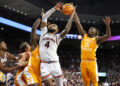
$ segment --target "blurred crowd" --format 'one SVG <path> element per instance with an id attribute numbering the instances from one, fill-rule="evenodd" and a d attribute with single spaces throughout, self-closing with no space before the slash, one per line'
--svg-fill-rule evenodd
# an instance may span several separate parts
<path id="1" fill-rule="evenodd" d="M 112 64 L 110 66 L 109 71 L 108 69 L 108 73 L 110 85 L 116 86 L 120 86 L 120 58 L 119 58 L 112 60 L 111 64 L 112 62 Z"/>

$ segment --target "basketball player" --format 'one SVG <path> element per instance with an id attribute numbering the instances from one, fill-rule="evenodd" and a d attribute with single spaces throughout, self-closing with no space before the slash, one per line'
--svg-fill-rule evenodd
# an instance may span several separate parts
<path id="1" fill-rule="evenodd" d="M 38 27 L 40 24 L 41 22 L 42 25 L 40 26 L 42 27 L 46 25 L 42 24 L 41 19 L 39 17 L 33 25 L 31 35 L 31 40 L 30 41 L 32 53 L 31 54 L 27 67 L 25 67 L 23 75 L 24 75 L 25 81 L 26 81 L 28 86 L 42 86 L 41 78 L 40 73 L 40 60 L 39 49 L 39 45 L 38 40 L 39 42 L 40 37 L 36 35 L 36 31 Z M 42 9 L 41 16 L 45 15 L 44 14 L 44 9 Z"/>
<path id="2" fill-rule="evenodd" d="M 0 40 L 0 82 L 1 86 L 3 85 L 4 86 L 5 82 L 5 74 L 2 72 L 6 72 L 4 73 L 12 71 L 18 68 L 19 67 L 21 66 L 16 65 L 18 66 L 10 67 L 11 68 L 6 67 L 6 63 L 8 59 L 12 60 L 16 62 L 17 62 L 17 57 L 16 57 L 8 52 L 7 51 L 7 47 L 6 43 L 2 40 Z"/>
<path id="3" fill-rule="evenodd" d="M 9 72 L 14 70 L 18 68 L 17 66 L 9 68 L 5 67 L 5 65 L 7 61 L 7 59 L 13 60 L 13 61 L 17 62 L 18 61 L 17 57 L 16 57 L 8 52 L 7 51 L 7 47 L 6 43 L 2 40 L 0 40 L 0 71 L 5 72 Z"/>
<path id="4" fill-rule="evenodd" d="M 41 19 L 38 18 L 34 24 L 32 29 L 31 36 L 31 41 L 30 42 L 31 46 L 31 50 L 32 50 L 31 54 L 27 67 L 25 67 L 23 75 L 24 75 L 25 81 L 26 81 L 28 86 L 42 86 L 41 83 L 40 68 L 40 60 L 39 49 L 39 45 L 37 41 L 39 41 L 38 36 L 36 34 L 36 30 L 38 27 L 40 23 Z"/>
<path id="5" fill-rule="evenodd" d="M 34 45 L 38 44 L 36 43 L 37 41 L 35 36 L 36 32 L 35 29 L 37 29 L 37 28 L 40 23 L 40 19 L 37 19 L 34 25 L 33 26 L 31 37 L 31 48 L 30 45 L 29 44 L 25 42 L 26 43 L 21 44 L 21 50 L 22 52 L 20 61 L 19 59 L 19 64 L 23 66 L 23 68 L 18 69 L 16 76 L 15 81 L 16 86 L 19 86 L 28 85 L 26 84 L 31 82 L 27 82 L 28 79 L 26 79 L 28 75 L 30 73 L 28 73 L 29 71 L 26 72 L 26 68 L 27 69 L 30 67 L 26 65 L 28 65 L 29 62 L 30 64 L 29 59 L 30 57 L 31 59 L 32 54 L 29 53 L 31 53 L 31 49 L 33 50 L 35 47 Z M 25 71 L 24 69 L 25 67 Z M 23 73 L 24 71 L 24 75 Z M 26 74 L 27 72 L 28 74 Z M 27 84 L 29 85 L 31 84 Z M 39 63 L 40 65 L 40 62 Z M 32 86 L 32 83 L 31 85 Z"/>
<path id="6" fill-rule="evenodd" d="M 45 82 L 46 86 L 53 86 L 52 83 L 52 78 L 54 78 L 56 80 L 57 86 L 63 86 L 62 74 L 63 76 L 59 61 L 59 58 L 57 54 L 57 49 L 60 42 L 69 31 L 71 27 L 72 23 L 73 16 L 74 14 L 74 10 L 64 30 L 58 35 L 56 35 L 58 31 L 58 26 L 55 24 L 51 24 L 47 26 L 41 28 L 41 35 L 40 42 L 40 46 L 39 50 L 41 58 L 41 72 L 42 80 Z M 57 10 L 59 11 L 63 4 L 64 3 L 60 3 L 60 2 L 58 3 L 51 9 L 45 13 L 42 17 L 42 22 L 47 25 L 47 20 L 51 15 L 53 13 Z"/>
<path id="7" fill-rule="evenodd" d="M 23 75 L 23 71 L 25 67 L 26 66 L 27 66 L 30 55 L 31 51 L 30 45 L 26 42 L 25 42 L 21 44 L 20 48 L 21 54 L 20 52 L 20 57 L 18 65 L 21 65 L 21 68 L 18 69 L 17 72 L 14 83 L 15 83 L 16 86 L 25 86 L 26 85 Z"/>
<path id="8" fill-rule="evenodd" d="M 30 58 L 27 64 L 27 66 L 25 65 L 26 66 L 23 71 L 23 76 L 20 77 L 23 77 L 26 83 L 23 83 L 29 86 L 41 86 L 40 70 L 40 60 L 38 45 L 37 41 L 39 41 L 39 36 L 36 35 L 36 30 L 40 24 L 41 19 L 39 18 L 38 18 L 33 25 L 31 35 L 31 39 L 30 37 L 31 41 L 30 39 L 31 52 L 32 50 L 30 57 L 29 55 Z M 41 15 L 45 14 L 44 13 L 44 10 L 42 9 Z M 18 77 L 19 79 L 18 80 L 24 81 L 22 80 Z M 19 86 L 21 86 L 21 83 L 19 83 Z M 19 82 L 21 81 L 16 81 Z"/>
<path id="9" fill-rule="evenodd" d="M 75 18 L 75 23 L 76 23 L 79 34 L 83 36 L 83 38 L 81 42 L 81 66 L 80 64 L 81 68 L 81 72 L 82 78 L 84 82 L 84 86 L 88 86 L 90 85 L 90 81 L 92 82 L 93 86 L 98 86 L 98 72 L 96 58 L 95 54 L 96 50 L 101 43 L 107 40 L 107 39 L 111 37 L 110 22 L 111 19 L 109 17 L 105 17 L 105 19 L 103 19 L 104 22 L 106 26 L 106 35 L 102 36 L 98 36 L 98 33 L 96 28 L 94 27 L 90 27 L 88 31 L 88 33 L 86 33 L 81 24 L 76 12 L 75 11 L 74 20 Z"/>

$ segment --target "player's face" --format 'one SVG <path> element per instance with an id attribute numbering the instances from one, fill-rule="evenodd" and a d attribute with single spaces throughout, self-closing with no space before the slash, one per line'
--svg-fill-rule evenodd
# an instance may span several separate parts
<path id="1" fill-rule="evenodd" d="M 52 30 L 54 34 L 55 32 L 55 35 L 58 31 L 58 26 L 55 24 L 50 24 L 49 26 L 48 24 L 48 29 Z"/>
<path id="2" fill-rule="evenodd" d="M 0 44 L 0 48 L 4 50 L 7 50 L 7 46 L 5 42 L 3 40 Z"/>
<path id="3" fill-rule="evenodd" d="M 90 29 L 89 27 L 88 34 L 91 36 L 96 36 L 97 32 L 96 28 L 92 27 Z"/>
<path id="4" fill-rule="evenodd" d="M 31 48 L 29 44 L 27 44 L 25 50 L 25 51 L 29 51 L 27 52 L 31 51 Z"/>

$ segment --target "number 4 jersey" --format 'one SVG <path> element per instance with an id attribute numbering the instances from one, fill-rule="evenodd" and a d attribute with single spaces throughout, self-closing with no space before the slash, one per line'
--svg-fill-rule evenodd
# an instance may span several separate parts
<path id="1" fill-rule="evenodd" d="M 41 61 L 59 61 L 59 58 L 57 54 L 57 49 L 59 44 L 62 39 L 60 36 L 61 35 L 54 35 L 47 33 L 47 27 L 45 27 L 41 29 L 41 34 L 40 41 L 39 45 L 40 45 L 39 51 L 40 53 Z"/>

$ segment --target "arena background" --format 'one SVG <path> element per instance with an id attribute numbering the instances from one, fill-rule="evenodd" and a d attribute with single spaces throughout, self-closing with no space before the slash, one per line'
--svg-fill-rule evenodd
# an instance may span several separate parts
<path id="1" fill-rule="evenodd" d="M 4 39 L 7 44 L 10 52 L 16 55 L 19 53 L 19 48 L 20 44 L 24 41 L 28 41 L 29 43 L 30 33 L 25 31 L 20 29 L 18 25 L 18 27 L 12 27 L 16 25 L 11 23 L 9 24 L 11 25 L 6 24 L 9 23 L 2 20 L 7 19 L 8 19 L 21 24 L 31 27 L 37 18 L 40 16 L 41 12 L 41 8 L 44 8 L 45 10 L 46 11 L 51 8 L 58 2 L 60 1 L 65 3 L 69 2 L 73 2 L 75 6 L 76 4 L 77 6 L 77 12 L 81 21 L 82 24 L 86 31 L 87 31 L 89 27 L 93 26 L 100 30 L 100 35 L 104 35 L 106 30 L 105 26 L 102 20 L 105 16 L 110 16 L 112 21 L 111 22 L 111 26 L 112 36 L 117 37 L 112 40 L 107 41 L 100 45 L 96 53 L 97 57 L 99 72 L 104 72 L 108 74 L 104 77 L 100 77 L 100 81 L 105 81 L 106 79 L 110 82 L 114 82 L 117 83 L 120 79 L 120 43 L 119 39 L 120 35 L 120 0 L 0 0 L 0 39 Z M 73 25 L 71 30 L 70 30 L 69 34 L 75 34 L 73 35 L 68 35 L 61 43 L 58 49 L 58 55 L 60 56 L 60 60 L 62 67 L 71 71 L 75 71 L 80 72 L 79 66 L 80 62 L 80 47 L 81 37 L 82 36 L 78 35 L 78 32 L 75 24 L 73 20 Z M 64 29 L 65 26 L 68 20 L 69 16 L 65 16 L 64 14 L 57 12 L 55 12 L 49 19 L 50 22 L 55 23 L 59 26 L 59 32 Z M 29 28 L 26 28 L 28 32 Z"/>

